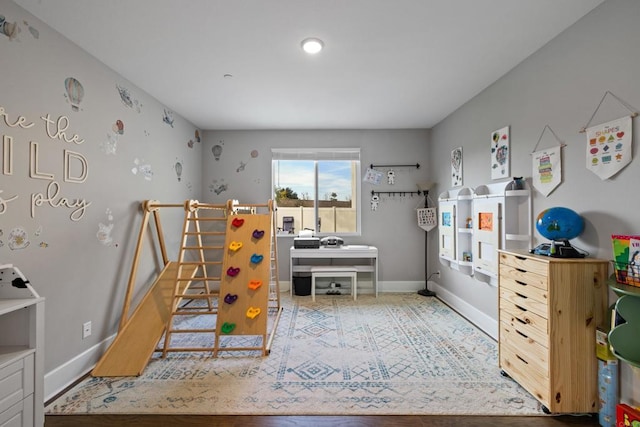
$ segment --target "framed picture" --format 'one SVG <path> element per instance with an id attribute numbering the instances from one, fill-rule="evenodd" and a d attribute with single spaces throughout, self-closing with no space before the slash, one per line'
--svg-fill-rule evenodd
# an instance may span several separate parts
<path id="1" fill-rule="evenodd" d="M 491 180 L 499 179 L 509 177 L 510 173 L 509 167 L 510 163 L 509 128 L 508 126 L 495 131 L 491 135 Z"/>
<path id="2" fill-rule="evenodd" d="M 463 164 L 462 147 L 458 147 L 451 151 L 451 183 L 452 187 L 457 187 L 463 185 Z"/>

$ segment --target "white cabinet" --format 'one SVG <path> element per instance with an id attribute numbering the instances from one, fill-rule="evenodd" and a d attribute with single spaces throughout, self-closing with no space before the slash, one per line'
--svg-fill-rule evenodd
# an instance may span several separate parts
<path id="1" fill-rule="evenodd" d="M 44 298 L 39 297 L 19 269 L 11 265 L 0 265 L 0 426 L 44 426 L 44 362 L 43 358 L 44 328 Z"/>
<path id="2" fill-rule="evenodd" d="M 532 217 L 531 194 L 528 188 L 513 189 L 514 185 L 511 181 L 478 186 L 474 191 L 468 188 L 453 189 L 442 193 L 439 198 L 440 219 L 439 224 L 439 254 L 441 263 L 468 275 L 473 275 L 477 280 L 497 286 L 498 274 L 498 249 L 519 250 L 530 249 L 532 242 Z"/>
<path id="3" fill-rule="evenodd" d="M 470 276 L 473 272 L 473 262 L 472 239 L 473 235 L 472 220 L 473 191 L 467 187 L 443 192 L 439 197 L 439 210 L 440 214 L 439 227 L 439 256 L 442 263 L 459 271 Z"/>

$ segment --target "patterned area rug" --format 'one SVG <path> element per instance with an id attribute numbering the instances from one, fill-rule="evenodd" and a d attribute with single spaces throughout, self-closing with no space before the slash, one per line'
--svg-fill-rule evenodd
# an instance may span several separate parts
<path id="1" fill-rule="evenodd" d="M 427 298 L 414 294 L 382 294 L 377 298 L 362 294 L 355 302 L 348 296 L 320 296 L 314 304 L 308 297 L 282 298 L 283 310 L 269 355 L 264 357 L 257 352 L 221 351 L 215 359 L 210 352 L 171 353 L 164 359 L 154 357 L 141 377 L 87 378 L 45 408 L 47 414 L 127 413 L 293 415 L 426 415 L 430 414 L 499 415 L 543 415 L 539 403 L 515 382 L 499 375 L 497 343 L 436 298 Z M 261 337 L 241 337 L 249 347 L 261 346 Z M 175 334 L 183 340 L 194 339 L 184 334 Z M 208 343 L 190 343 L 212 347 L 213 337 Z M 203 322 L 207 315 L 191 321 Z M 241 347 L 236 341 L 230 346 Z"/>

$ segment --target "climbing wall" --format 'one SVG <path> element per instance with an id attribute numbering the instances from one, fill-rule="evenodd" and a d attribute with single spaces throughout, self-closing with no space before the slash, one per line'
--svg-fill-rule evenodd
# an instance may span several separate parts
<path id="1" fill-rule="evenodd" d="M 223 264 L 218 306 L 218 317 L 216 323 L 216 335 L 214 357 L 219 350 L 261 350 L 266 355 L 266 347 L 269 289 L 271 274 L 271 214 L 236 214 L 228 217 Z M 224 348 L 219 347 L 224 336 L 246 335 L 262 336 L 262 346 L 254 348 L 236 347 L 225 342 Z"/>

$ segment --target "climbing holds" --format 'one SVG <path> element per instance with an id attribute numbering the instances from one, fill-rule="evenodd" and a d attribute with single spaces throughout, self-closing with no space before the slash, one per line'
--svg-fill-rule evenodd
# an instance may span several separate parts
<path id="1" fill-rule="evenodd" d="M 221 327 L 221 332 L 225 334 L 228 334 L 232 332 L 235 328 L 236 324 L 234 323 L 224 322 L 222 326 Z"/>
<path id="2" fill-rule="evenodd" d="M 254 307 L 249 307 L 246 313 L 246 316 L 251 319 L 253 319 L 259 315 L 262 309 Z"/>
<path id="3" fill-rule="evenodd" d="M 264 236 L 265 232 L 266 231 L 262 230 L 255 229 L 252 234 L 252 237 L 256 239 L 260 239 Z"/>
<path id="4" fill-rule="evenodd" d="M 232 241 L 229 245 L 229 249 L 234 252 L 240 249 L 243 245 L 243 243 L 242 242 Z"/>
<path id="5" fill-rule="evenodd" d="M 255 254 L 253 254 L 250 259 L 251 263 L 257 264 L 261 262 L 263 259 L 264 258 L 263 255 Z"/>
<path id="6" fill-rule="evenodd" d="M 249 289 L 254 290 L 258 289 L 262 284 L 262 281 L 260 280 L 251 280 L 248 285 Z"/>
<path id="7" fill-rule="evenodd" d="M 244 223 L 244 219 L 240 218 L 234 218 L 232 221 L 232 226 L 237 228 L 241 227 Z"/>
<path id="8" fill-rule="evenodd" d="M 232 304 L 238 299 L 238 295 L 235 294 L 233 295 L 229 293 L 227 294 L 226 294 L 224 298 L 224 302 L 228 304 Z"/>
<path id="9" fill-rule="evenodd" d="M 229 267 L 227 270 L 227 275 L 233 277 L 239 274 L 240 270 L 240 268 L 238 267 Z"/>

